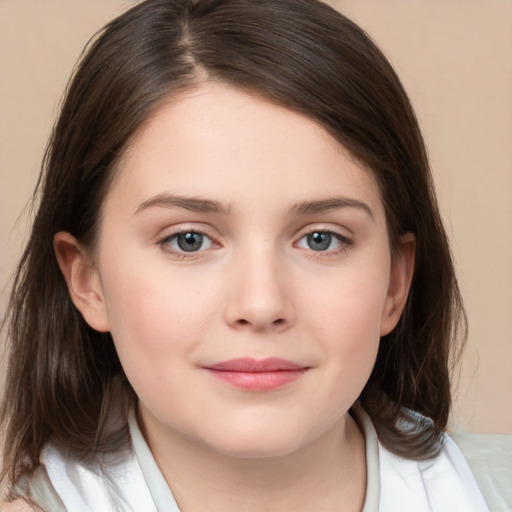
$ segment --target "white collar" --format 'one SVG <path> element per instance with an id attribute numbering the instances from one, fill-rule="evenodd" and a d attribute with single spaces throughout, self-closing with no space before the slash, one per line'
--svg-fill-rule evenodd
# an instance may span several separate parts
<path id="1" fill-rule="evenodd" d="M 379 443 L 375 429 L 369 416 L 361 406 L 355 406 L 354 414 L 365 439 L 367 482 L 365 501 L 362 512 L 396 512 L 400 511 L 431 512 L 463 511 L 468 512 L 490 512 L 465 459 L 455 443 L 447 435 L 443 436 L 441 451 L 435 458 L 423 461 L 409 460 L 394 455 Z M 128 418 L 134 450 L 144 475 L 158 512 L 180 512 L 176 502 L 154 459 L 137 423 L 133 410 Z"/>

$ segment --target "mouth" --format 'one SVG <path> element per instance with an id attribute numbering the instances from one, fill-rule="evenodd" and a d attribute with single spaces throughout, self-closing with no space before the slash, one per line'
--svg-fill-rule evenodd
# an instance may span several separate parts
<path id="1" fill-rule="evenodd" d="M 249 358 L 238 358 L 202 367 L 214 377 L 233 386 L 244 390 L 261 392 L 276 389 L 291 383 L 302 377 L 309 367 L 291 361 L 278 358 L 269 358 L 260 360 Z"/>

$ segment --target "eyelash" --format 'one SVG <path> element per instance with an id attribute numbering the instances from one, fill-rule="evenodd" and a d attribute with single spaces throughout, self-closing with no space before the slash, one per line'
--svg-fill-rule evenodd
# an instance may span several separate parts
<path id="1" fill-rule="evenodd" d="M 323 228 L 315 228 L 313 227 L 301 232 L 294 246 L 299 248 L 298 244 L 306 237 L 316 234 L 328 235 L 335 238 L 341 246 L 335 249 L 314 251 L 313 249 L 303 249 L 309 252 L 315 257 L 322 258 L 339 255 L 347 251 L 350 247 L 354 245 L 354 241 L 350 238 L 336 231 Z M 191 252 L 177 250 L 170 247 L 170 242 L 176 240 L 180 235 L 191 234 L 200 235 L 209 239 L 213 247 L 220 246 L 215 240 L 215 238 L 204 229 L 196 228 L 192 229 L 180 229 L 172 233 L 163 237 L 156 242 L 161 247 L 163 251 L 181 260 L 193 258 L 197 258 L 198 253 L 204 252 L 206 249 Z"/>

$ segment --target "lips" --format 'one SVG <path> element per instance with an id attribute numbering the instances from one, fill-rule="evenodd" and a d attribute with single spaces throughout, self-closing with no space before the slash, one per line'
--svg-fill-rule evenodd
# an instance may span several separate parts
<path id="1" fill-rule="evenodd" d="M 294 362 L 278 358 L 270 358 L 259 360 L 248 358 L 239 358 L 213 364 L 203 367 L 206 370 L 214 377 L 237 388 L 250 391 L 269 391 L 289 384 L 299 379 L 310 368 Z"/>

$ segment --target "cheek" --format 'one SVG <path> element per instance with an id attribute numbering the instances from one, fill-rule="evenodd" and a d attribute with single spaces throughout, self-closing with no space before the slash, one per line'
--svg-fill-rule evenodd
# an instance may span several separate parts
<path id="1" fill-rule="evenodd" d="M 104 275 L 108 277 L 103 283 L 104 295 L 113 338 L 122 363 L 127 373 L 132 366 L 149 368 L 159 364 L 171 365 L 176 356 L 192 352 L 203 336 L 215 311 L 216 297 L 210 290 L 214 287 L 203 287 L 199 279 L 191 279 L 184 273 L 171 273 L 168 266 L 151 265 L 141 266 L 131 260 L 117 262 L 104 270 Z"/>
<path id="2" fill-rule="evenodd" d="M 172 394 L 175 403 L 181 395 L 187 397 L 186 389 L 179 390 L 188 384 L 182 362 L 191 360 L 195 351 L 204 337 L 215 302 L 214 297 L 200 293 L 200 289 L 188 280 L 180 280 L 161 272 L 156 266 L 150 270 L 138 271 L 127 278 L 121 263 L 108 274 L 109 278 L 104 287 L 108 313 L 111 324 L 111 332 L 120 361 L 126 375 L 136 393 L 143 402 L 150 404 L 161 402 L 169 406 L 170 389 L 175 390 Z"/>
<path id="3" fill-rule="evenodd" d="M 389 280 L 389 268 L 384 261 L 372 265 L 348 266 L 346 270 L 330 276 L 322 294 L 316 293 L 315 299 L 309 302 L 309 307 L 313 306 L 315 310 L 314 315 L 320 319 L 324 329 L 329 328 L 351 339 L 363 341 L 365 338 L 380 339 L 380 326 L 387 295 Z"/>
<path id="4" fill-rule="evenodd" d="M 379 346 L 382 316 L 387 295 L 389 269 L 384 258 L 382 262 L 378 261 L 373 265 L 352 266 L 349 272 L 343 272 L 331 277 L 327 293 L 316 295 L 316 299 L 309 301 L 308 308 L 311 321 L 311 335 L 320 334 L 317 338 L 324 346 L 324 354 L 328 357 L 331 371 L 336 375 L 332 380 L 352 388 L 358 394 L 368 379 L 373 367 Z"/>

